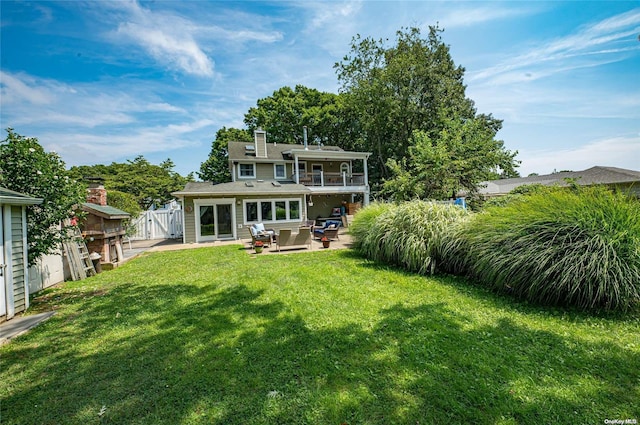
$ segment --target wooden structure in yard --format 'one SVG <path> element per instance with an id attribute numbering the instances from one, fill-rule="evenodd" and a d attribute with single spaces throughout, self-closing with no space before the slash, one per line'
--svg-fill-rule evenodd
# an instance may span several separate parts
<path id="1" fill-rule="evenodd" d="M 82 209 L 87 215 L 84 221 L 81 225 L 82 233 L 89 253 L 95 252 L 101 255 L 100 261 L 102 269 L 111 269 L 123 260 L 123 256 L 122 239 L 126 233 L 126 229 L 123 221 L 130 218 L 130 214 L 126 212 L 107 205 L 107 193 L 102 184 L 99 180 L 93 179 L 88 190 L 88 202 L 82 204 Z"/>
<path id="2" fill-rule="evenodd" d="M 86 244 L 78 228 L 70 240 L 63 242 L 63 247 L 65 255 L 67 259 L 72 280 L 76 281 L 97 274 L 91 259 Z"/>

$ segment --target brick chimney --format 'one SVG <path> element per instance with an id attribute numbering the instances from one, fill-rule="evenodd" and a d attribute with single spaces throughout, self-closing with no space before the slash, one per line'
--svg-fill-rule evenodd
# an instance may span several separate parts
<path id="1" fill-rule="evenodd" d="M 103 185 L 104 180 L 101 178 L 92 177 L 94 178 L 85 178 L 89 181 L 89 185 L 87 191 L 87 202 L 103 206 L 107 206 L 107 192 Z"/>

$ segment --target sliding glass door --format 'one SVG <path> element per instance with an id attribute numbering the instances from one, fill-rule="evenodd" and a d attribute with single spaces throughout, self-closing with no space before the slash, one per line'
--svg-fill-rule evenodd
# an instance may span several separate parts
<path id="1" fill-rule="evenodd" d="M 203 199 L 194 201 L 196 216 L 196 241 L 201 242 L 212 241 L 222 239 L 235 239 L 234 231 L 235 201 L 232 199 Z"/>

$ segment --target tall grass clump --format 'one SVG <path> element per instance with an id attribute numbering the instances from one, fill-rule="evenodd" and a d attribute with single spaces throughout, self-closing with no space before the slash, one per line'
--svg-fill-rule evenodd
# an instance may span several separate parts
<path id="1" fill-rule="evenodd" d="M 510 292 L 521 298 L 540 303 L 556 305 L 571 305 L 586 309 L 625 310 L 638 305 L 640 301 L 640 202 L 620 193 L 614 193 L 604 187 L 570 188 L 548 188 L 514 199 L 503 206 L 490 207 L 472 219 L 459 234 L 462 241 L 456 248 L 461 261 L 456 265 L 489 286 Z"/>
<path id="2" fill-rule="evenodd" d="M 358 210 L 349 226 L 349 232 L 353 238 L 353 248 L 362 252 L 366 255 L 365 251 L 375 244 L 375 241 L 371 241 L 368 237 L 371 229 L 378 219 L 379 217 L 393 208 L 393 204 L 381 202 L 374 202 Z"/>
<path id="3" fill-rule="evenodd" d="M 443 241 L 450 237 L 455 224 L 467 217 L 466 211 L 456 206 L 438 204 L 418 200 L 399 204 L 374 204 L 364 209 L 355 216 L 350 230 L 354 238 L 354 247 L 367 257 L 374 260 L 401 266 L 410 271 L 421 273 L 434 273 L 442 256 L 442 247 Z"/>

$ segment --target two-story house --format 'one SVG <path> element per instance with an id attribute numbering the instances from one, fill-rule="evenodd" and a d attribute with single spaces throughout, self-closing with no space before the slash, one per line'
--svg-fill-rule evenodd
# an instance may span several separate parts
<path id="1" fill-rule="evenodd" d="M 186 243 L 245 238 L 249 236 L 247 227 L 254 223 L 264 223 L 266 227 L 275 229 L 296 228 L 307 221 L 331 216 L 333 208 L 339 208 L 344 200 L 349 203 L 360 201 L 366 206 L 369 202 L 369 190 L 367 170 L 367 159 L 372 154 L 364 152 L 350 152 L 334 146 L 314 146 L 268 143 L 266 132 L 259 130 L 254 132 L 254 143 L 229 142 L 228 151 L 232 182 L 216 184 L 209 182 L 190 182 L 183 190 L 172 193 L 181 201 L 184 210 L 183 221 L 184 235 L 182 240 Z"/>

